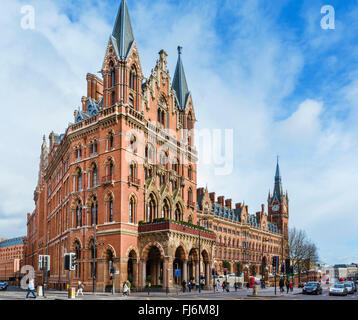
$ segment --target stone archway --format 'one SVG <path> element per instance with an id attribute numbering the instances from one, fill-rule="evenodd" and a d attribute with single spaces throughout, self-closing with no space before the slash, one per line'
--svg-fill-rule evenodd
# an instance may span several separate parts
<path id="1" fill-rule="evenodd" d="M 147 256 L 143 257 L 142 268 L 142 286 L 145 287 L 150 282 L 152 287 L 163 287 L 163 256 L 161 250 L 157 246 L 153 244 L 148 248 L 146 250 Z"/>
<path id="2" fill-rule="evenodd" d="M 127 278 L 130 283 L 135 287 L 138 287 L 138 278 L 137 265 L 138 261 L 137 258 L 137 254 L 135 250 L 133 248 L 128 255 L 127 270 Z"/>
<path id="3" fill-rule="evenodd" d="M 202 282 L 207 289 L 210 285 L 210 261 L 208 252 L 206 250 L 202 250 L 201 253 L 201 260 L 202 264 L 200 270 L 201 275 L 200 278 L 201 284 Z"/>
<path id="4" fill-rule="evenodd" d="M 173 275 L 174 283 L 177 285 L 181 285 L 181 284 L 183 280 L 187 281 L 186 270 L 183 270 L 187 268 L 186 263 L 186 256 L 184 248 L 180 245 L 176 250 L 175 252 L 173 264 Z M 175 270 L 180 270 L 180 276 L 175 276 Z"/>
<path id="5" fill-rule="evenodd" d="M 197 250 L 193 248 L 193 249 L 190 250 L 188 257 L 188 276 L 189 280 L 195 281 L 198 277 L 198 275 L 196 275 L 196 271 L 198 270 L 198 255 Z"/>

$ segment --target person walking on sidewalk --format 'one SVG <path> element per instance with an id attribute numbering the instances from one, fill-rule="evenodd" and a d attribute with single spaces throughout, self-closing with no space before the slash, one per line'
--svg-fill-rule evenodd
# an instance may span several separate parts
<path id="1" fill-rule="evenodd" d="M 83 297 L 83 286 L 80 280 L 78 283 L 76 295 L 77 297 L 79 294 L 80 292 Z"/>
<path id="2" fill-rule="evenodd" d="M 34 279 L 29 279 L 28 287 L 27 296 L 26 294 L 26 299 L 28 299 L 30 292 L 34 297 L 35 299 L 36 297 L 35 290 Z"/>
<path id="3" fill-rule="evenodd" d="M 125 281 L 123 288 L 123 296 L 128 296 L 128 287 L 126 282 Z"/>
<path id="4" fill-rule="evenodd" d="M 284 282 L 283 278 L 280 278 L 279 284 L 280 290 L 280 295 L 282 296 L 284 289 Z"/>
<path id="5" fill-rule="evenodd" d="M 290 282 L 287 278 L 286 283 L 287 295 L 289 292 Z"/>
<path id="6" fill-rule="evenodd" d="M 182 282 L 182 288 L 184 294 L 186 291 L 186 282 L 184 279 Z"/>
<path id="7" fill-rule="evenodd" d="M 217 278 L 216 287 L 216 291 L 219 291 L 220 286 L 220 282 Z"/>

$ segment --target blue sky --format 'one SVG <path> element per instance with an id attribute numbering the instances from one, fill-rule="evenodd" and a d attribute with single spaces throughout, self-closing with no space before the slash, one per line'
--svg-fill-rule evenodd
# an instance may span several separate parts
<path id="1" fill-rule="evenodd" d="M 357 234 L 358 216 L 355 211 L 358 185 L 358 131 L 357 126 L 358 80 L 358 3 L 354 1 L 233 1 L 203 1 L 128 0 L 133 29 L 139 50 L 144 75 L 148 77 L 162 48 L 167 51 L 169 69 L 173 77 L 177 56 L 177 45 L 183 46 L 183 60 L 188 84 L 193 96 L 199 129 L 234 129 L 234 169 L 228 176 L 213 175 L 213 165 L 200 165 L 198 184 L 237 202 L 245 201 L 251 213 L 259 212 L 261 203 L 266 204 L 268 191 L 273 189 L 276 155 L 280 155 L 280 163 L 283 185 L 288 191 L 290 202 L 290 225 L 305 230 L 310 238 L 317 244 L 322 262 L 331 263 L 348 263 L 358 261 Z M 106 45 L 116 17 L 119 1 L 99 1 L 2 0 L 3 14 L 0 19 L 0 30 L 6 30 L 0 38 L 0 57 L 4 64 L 0 77 L 2 109 L 7 121 L 1 127 L 0 151 L 7 156 L 2 158 L 0 193 L 0 236 L 11 237 L 26 234 L 26 213 L 34 210 L 33 192 L 36 185 L 42 135 L 53 131 L 62 133 L 73 118 L 73 112 L 80 104 L 81 97 L 86 94 L 86 72 L 95 73 L 101 69 Z M 22 5 L 32 5 L 35 9 L 35 30 L 22 30 L 19 24 L 23 16 L 20 11 Z M 320 23 L 322 18 L 321 7 L 328 4 L 335 8 L 335 30 L 322 30 Z"/>

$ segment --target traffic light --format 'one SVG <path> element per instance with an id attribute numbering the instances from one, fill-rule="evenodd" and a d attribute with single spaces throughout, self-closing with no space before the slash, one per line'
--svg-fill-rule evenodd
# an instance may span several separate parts
<path id="1" fill-rule="evenodd" d="M 76 269 L 76 254 L 74 253 L 70 253 L 70 270 L 72 271 Z"/>
<path id="2" fill-rule="evenodd" d="M 285 259 L 285 267 L 286 273 L 289 273 L 290 269 L 290 259 L 288 258 L 289 259 Z"/>
<path id="3" fill-rule="evenodd" d="M 38 270 L 43 270 L 43 255 L 39 255 L 38 260 Z"/>
<path id="4" fill-rule="evenodd" d="M 216 275 L 215 274 L 215 268 L 212 268 L 212 276 Z"/>
<path id="5" fill-rule="evenodd" d="M 294 274 L 294 267 L 292 266 L 290 266 L 290 274 Z"/>
<path id="6" fill-rule="evenodd" d="M 227 270 L 228 269 L 224 268 L 224 273 L 225 277 L 227 274 Z"/>
<path id="7" fill-rule="evenodd" d="M 285 273 L 285 265 L 283 264 L 281 264 L 281 271 L 280 269 L 281 273 Z"/>
<path id="8" fill-rule="evenodd" d="M 114 269 L 113 262 L 111 261 L 109 261 L 109 272 L 110 274 L 114 274 L 115 270 Z"/>
<path id="9" fill-rule="evenodd" d="M 274 256 L 272 260 L 273 273 L 275 273 L 275 274 L 279 272 L 279 258 L 278 256 Z"/>
<path id="10" fill-rule="evenodd" d="M 69 254 L 65 254 L 64 257 L 64 270 L 70 270 L 70 256 Z"/>

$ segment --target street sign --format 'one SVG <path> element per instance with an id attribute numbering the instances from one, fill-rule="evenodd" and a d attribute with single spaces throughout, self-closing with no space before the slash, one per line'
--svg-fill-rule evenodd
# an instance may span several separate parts
<path id="1" fill-rule="evenodd" d="M 48 255 L 39 255 L 38 268 L 40 270 L 45 271 L 49 271 L 50 269 L 50 256 Z"/>
<path id="2" fill-rule="evenodd" d="M 175 269 L 175 277 L 180 277 L 181 275 L 181 269 Z"/>

